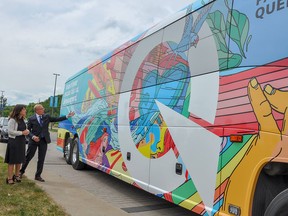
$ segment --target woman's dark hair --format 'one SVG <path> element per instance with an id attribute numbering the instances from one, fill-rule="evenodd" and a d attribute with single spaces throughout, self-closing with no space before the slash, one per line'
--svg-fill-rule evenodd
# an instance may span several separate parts
<path id="1" fill-rule="evenodd" d="M 20 113 L 23 108 L 26 108 L 26 106 L 22 104 L 19 104 L 15 105 L 15 106 L 13 110 L 10 114 L 10 118 L 12 118 L 16 120 L 18 122 L 20 119 Z"/>

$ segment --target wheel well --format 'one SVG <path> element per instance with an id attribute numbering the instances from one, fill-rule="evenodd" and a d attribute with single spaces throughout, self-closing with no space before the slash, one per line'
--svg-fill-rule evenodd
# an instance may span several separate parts
<path id="1" fill-rule="evenodd" d="M 259 216 L 264 215 L 266 209 L 272 200 L 280 193 L 284 190 L 288 188 L 288 164 L 284 163 L 274 162 L 269 162 L 264 166 L 259 175 L 255 189 L 253 201 L 252 214 L 254 216 Z"/>
<path id="2" fill-rule="evenodd" d="M 73 139 L 78 138 L 78 134 L 74 134 Z"/>
<path id="3" fill-rule="evenodd" d="M 68 138 L 71 137 L 72 139 L 73 140 L 77 137 L 78 139 L 78 135 L 76 134 L 74 134 L 72 138 L 70 135 L 69 131 L 68 133 L 67 131 L 65 134 L 64 144 L 63 151 L 64 154 L 64 149 Z"/>
<path id="4" fill-rule="evenodd" d="M 66 133 L 65 136 L 65 144 L 67 140 L 70 136 L 69 133 Z"/>
<path id="5" fill-rule="evenodd" d="M 71 137 L 69 132 L 66 132 L 65 137 L 65 144 L 67 140 L 70 136 L 72 139 L 78 138 L 78 135 L 76 134 L 73 135 L 73 138 Z"/>
<path id="6" fill-rule="evenodd" d="M 63 147 L 63 152 L 64 154 L 64 150 L 66 146 L 67 142 L 67 140 L 70 136 L 71 135 L 67 132 L 66 131 L 65 135 Z"/>

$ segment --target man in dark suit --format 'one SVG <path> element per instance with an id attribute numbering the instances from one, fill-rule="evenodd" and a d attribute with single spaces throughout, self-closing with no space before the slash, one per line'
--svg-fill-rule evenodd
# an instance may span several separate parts
<path id="1" fill-rule="evenodd" d="M 47 148 L 47 146 L 51 141 L 49 130 L 49 122 L 56 122 L 65 120 L 70 117 L 74 116 L 74 112 L 70 112 L 67 116 L 57 117 L 52 117 L 44 112 L 45 111 L 44 107 L 40 104 L 36 104 L 34 107 L 35 114 L 28 119 L 28 126 L 27 128 L 30 132 L 29 136 L 30 138 L 28 148 L 26 154 L 26 159 L 24 164 L 23 162 L 20 172 L 20 176 L 22 177 L 29 163 L 34 156 L 38 147 L 38 155 L 37 170 L 35 174 L 35 180 L 43 182 L 45 181 L 41 176 L 43 169 Z"/>

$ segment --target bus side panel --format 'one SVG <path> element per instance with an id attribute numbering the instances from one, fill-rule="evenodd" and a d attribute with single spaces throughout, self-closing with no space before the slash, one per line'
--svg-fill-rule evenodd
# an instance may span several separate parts
<path id="1" fill-rule="evenodd" d="M 121 91 L 130 90 L 120 95 L 118 110 L 118 132 L 120 149 L 126 166 L 131 176 L 139 186 L 146 190 L 148 190 L 149 181 L 150 157 L 145 157 L 145 155 L 141 154 L 137 148 L 141 139 L 145 145 L 145 141 L 149 142 L 149 138 L 145 138 L 149 133 L 150 128 L 153 124 L 154 116 L 153 118 L 154 106 L 149 102 L 153 99 L 153 95 L 149 95 L 149 91 L 141 98 L 143 106 L 145 106 L 145 110 L 139 111 L 138 102 L 133 101 L 134 94 L 139 95 L 143 88 L 144 91 L 151 88 L 155 88 L 156 80 L 154 69 L 151 74 L 148 70 L 143 70 L 144 66 L 149 68 L 149 62 L 143 61 L 149 52 L 157 45 L 161 43 L 163 31 L 159 31 L 154 34 L 142 40 L 135 50 L 127 68 L 123 82 Z M 157 64 L 159 57 L 159 53 L 154 52 L 152 58 Z M 132 155 L 130 160 L 126 157 L 127 154 Z M 153 75 L 146 79 L 147 74 Z M 142 118 L 137 119 L 138 115 Z M 135 89 L 134 91 L 130 92 Z"/>
<path id="2" fill-rule="evenodd" d="M 242 61 L 240 66 L 248 66 L 252 67 L 256 66 L 269 64 L 271 66 L 288 67 L 288 61 L 287 59 L 288 55 L 288 43 L 287 39 L 288 33 L 287 25 L 288 19 L 288 6 L 287 1 L 267 1 L 261 0 L 245 2 L 238 0 L 234 0 L 233 9 L 231 19 L 231 31 L 230 44 L 229 48 L 234 52 L 240 54 L 242 53 Z M 236 29 L 239 29 L 238 34 L 236 33 Z M 287 61 L 278 61 L 283 59 Z"/>
<path id="3" fill-rule="evenodd" d="M 288 48 L 286 23 L 288 20 L 288 5 L 282 1 L 255 1 L 248 5 L 239 0 L 235 0 L 231 12 L 228 22 L 230 27 L 229 34 L 229 50 L 241 61 L 234 66 L 235 59 L 229 58 L 229 69 L 220 73 L 220 80 L 219 103 L 217 112 L 216 123 L 223 124 L 224 119 L 227 123 L 224 130 L 224 135 L 235 134 L 235 132 L 243 134 L 243 141 L 240 143 L 234 143 L 230 141 L 229 137 L 226 137 L 221 154 L 221 173 L 223 184 L 226 180 L 228 183 L 223 191 L 223 202 L 222 211 L 228 213 L 229 206 L 230 204 L 240 208 L 243 215 L 251 215 L 251 211 L 253 195 L 258 176 L 264 164 L 273 159 L 277 161 L 276 155 L 282 161 L 287 161 L 288 151 L 281 147 L 282 143 L 279 139 L 285 112 L 280 108 L 286 106 L 284 97 L 287 90 L 288 72 L 288 58 L 287 48 Z M 282 149 L 281 154 L 277 151 L 278 147 Z M 272 118 L 266 118 L 268 112 Z M 262 130 L 258 132 L 258 128 Z"/>
<path id="4" fill-rule="evenodd" d="M 238 200 L 234 201 L 235 195 L 228 195 L 228 182 L 236 176 L 238 166 L 245 164 L 248 160 L 241 161 L 257 136 L 258 124 L 257 111 L 251 101 L 251 92 L 260 85 L 263 89 L 266 84 L 274 86 L 266 90 L 272 94 L 274 87 L 287 92 L 287 43 L 284 39 L 286 31 L 284 25 L 278 30 L 275 24 L 277 20 L 287 21 L 287 10 L 282 3 L 273 13 L 263 15 L 263 19 L 253 17 L 263 1 L 259 1 L 255 7 L 248 7 L 241 1 L 234 1 L 234 10 L 231 1 L 221 1 L 213 2 L 192 14 L 188 6 L 186 17 L 171 24 L 165 28 L 136 43 L 124 50 L 116 49 L 96 64 L 91 65 L 86 71 L 77 75 L 66 84 L 62 103 L 61 114 L 67 114 L 71 109 L 77 113 L 72 119 L 74 134 L 79 137 L 80 157 L 82 161 L 132 184 L 202 215 L 217 214 L 217 210 L 229 211 L 226 203 L 231 199 L 237 205 Z M 282 125 L 283 113 L 272 111 L 276 121 L 272 124 L 265 124 L 267 131 L 272 131 L 275 124 Z M 243 143 L 232 143 L 229 139 L 229 134 L 244 134 Z M 252 169 L 254 164 L 248 164 Z M 239 199 L 245 199 L 243 194 Z M 244 205 L 242 200 L 239 205 Z"/>
<path id="5" fill-rule="evenodd" d="M 164 34 L 162 43 L 158 45 L 154 43 L 146 45 L 144 53 L 136 50 L 131 60 L 131 66 L 134 70 L 130 70 L 129 65 L 124 78 L 131 80 L 135 77 L 133 85 L 139 88 L 132 92 L 130 103 L 130 123 L 132 128 L 142 124 L 146 127 L 133 131 L 134 142 L 143 155 L 146 155 L 149 144 L 151 153 L 150 180 L 149 191 L 199 213 L 212 212 L 214 203 L 219 206 L 214 197 L 220 198 L 215 188 L 216 180 L 220 182 L 220 175 L 217 175 L 217 167 L 223 132 L 221 128 L 209 130 L 202 128 L 207 125 L 195 123 L 192 117 L 196 116 L 213 124 L 217 107 L 219 83 L 219 62 L 223 62 L 222 70 L 227 64 L 227 53 L 218 56 L 218 51 L 214 38 L 220 37 L 221 32 L 211 31 L 211 25 L 218 22 L 214 20 L 206 23 L 205 18 L 210 11 L 223 9 L 223 13 L 229 13 L 223 1 L 222 4 L 209 5 L 192 14 L 188 13 L 187 17 L 172 24 L 164 29 Z M 183 164 L 183 174 L 177 177 L 175 169 L 176 164 Z M 184 39 L 196 28 L 196 38 Z M 190 187 L 192 194 L 183 193 L 183 189 Z M 156 64 L 158 60 L 157 53 L 161 53 L 158 69 Z M 123 108 L 120 101 L 119 112 L 122 116 L 121 108 L 125 109 L 125 103 Z M 193 168 L 199 161 L 203 161 L 199 167 Z M 211 90 L 206 94 L 205 86 Z M 193 186 L 196 180 L 197 187 Z M 149 45 L 151 51 L 147 52 Z M 128 90 L 132 87 L 126 88 L 127 84 L 124 88 Z M 192 145 L 190 140 L 195 140 Z M 137 61 L 133 61 L 134 55 Z M 225 28 L 220 30 L 226 32 Z M 170 179 L 164 182 L 163 179 Z M 192 24 L 194 19 L 194 29 Z M 137 75 L 133 74 L 137 70 Z M 194 153 L 195 157 L 190 156 Z"/>

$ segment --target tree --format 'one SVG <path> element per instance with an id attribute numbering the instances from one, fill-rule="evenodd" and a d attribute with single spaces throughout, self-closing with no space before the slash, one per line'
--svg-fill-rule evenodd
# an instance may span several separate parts
<path id="1" fill-rule="evenodd" d="M 52 108 L 50 106 L 50 97 L 42 102 L 40 102 L 45 108 L 45 113 L 50 114 L 52 114 Z M 27 105 L 25 104 L 26 105 L 27 115 L 25 116 L 29 117 L 33 115 L 34 113 L 34 108 L 35 104 L 38 104 L 32 102 Z M 55 107 L 54 110 L 53 116 L 59 116 L 60 114 L 60 110 L 62 98 L 62 95 L 57 95 L 58 97 L 58 107 Z M 5 106 L 3 110 L 3 116 L 9 116 L 9 115 L 12 111 L 14 107 L 14 105 L 7 105 L 9 106 Z"/>

